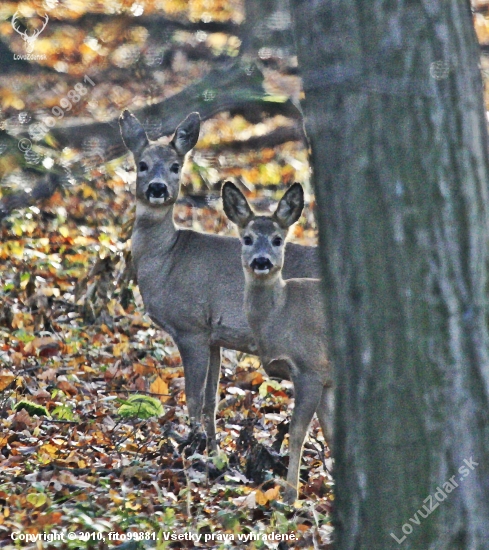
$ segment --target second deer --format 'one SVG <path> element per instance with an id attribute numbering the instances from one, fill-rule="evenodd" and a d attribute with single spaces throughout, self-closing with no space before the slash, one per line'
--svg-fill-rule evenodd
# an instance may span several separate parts
<path id="1" fill-rule="evenodd" d="M 304 194 L 300 184 L 295 184 L 285 193 L 272 216 L 257 216 L 251 209 L 245 197 L 233 183 L 226 182 L 222 191 L 224 210 L 229 219 L 238 226 L 242 245 L 241 256 L 245 279 L 244 307 L 246 316 L 256 342 L 263 367 L 269 376 L 293 381 L 295 394 L 295 406 L 291 421 L 289 445 L 290 455 L 285 501 L 292 503 L 297 499 L 299 472 L 304 440 L 314 413 L 317 414 L 325 439 L 330 442 L 332 426 L 333 391 L 325 341 L 326 325 L 319 279 L 294 279 L 284 280 L 282 276 L 285 243 L 289 227 L 299 219 L 304 205 Z"/>

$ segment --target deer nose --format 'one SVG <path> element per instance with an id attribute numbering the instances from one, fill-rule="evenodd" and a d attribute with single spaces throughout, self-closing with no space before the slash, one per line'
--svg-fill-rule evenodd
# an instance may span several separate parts
<path id="1" fill-rule="evenodd" d="M 259 272 L 268 272 L 273 266 L 273 265 L 269 258 L 263 257 L 256 257 L 258 258 L 254 258 L 250 265 L 250 266 L 254 271 Z"/>
<path id="2" fill-rule="evenodd" d="M 147 189 L 146 195 L 149 201 L 152 198 L 159 199 L 164 198 L 162 199 L 167 199 L 169 195 L 167 185 L 163 183 L 155 182 L 150 183 Z"/>

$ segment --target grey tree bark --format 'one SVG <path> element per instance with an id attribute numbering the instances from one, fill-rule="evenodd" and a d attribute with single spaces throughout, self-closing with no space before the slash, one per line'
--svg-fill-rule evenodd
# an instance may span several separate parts
<path id="1" fill-rule="evenodd" d="M 415 2 L 372 0 L 292 0 L 293 23 L 305 93 L 306 130 L 311 141 L 326 307 L 330 322 L 328 333 L 337 389 L 336 430 L 334 443 L 336 491 L 336 549 L 387 550 L 391 549 L 486 550 L 489 539 L 489 375 L 487 315 L 488 142 L 476 43 L 468 3 L 452 0 L 422 0 Z"/>

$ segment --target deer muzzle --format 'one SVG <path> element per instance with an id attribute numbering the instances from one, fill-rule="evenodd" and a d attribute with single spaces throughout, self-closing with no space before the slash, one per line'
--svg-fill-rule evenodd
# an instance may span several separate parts
<path id="1" fill-rule="evenodd" d="M 157 182 L 153 182 L 149 184 L 146 192 L 146 196 L 149 202 L 156 204 L 163 204 L 168 200 L 169 196 L 168 188 L 165 183 Z"/>
<path id="2" fill-rule="evenodd" d="M 258 275 L 264 275 L 268 274 L 273 267 L 273 265 L 269 258 L 265 257 L 258 257 L 253 259 L 250 265 L 251 269 Z"/>

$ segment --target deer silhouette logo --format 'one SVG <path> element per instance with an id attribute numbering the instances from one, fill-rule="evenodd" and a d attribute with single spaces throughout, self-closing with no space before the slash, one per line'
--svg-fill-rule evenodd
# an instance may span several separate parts
<path id="1" fill-rule="evenodd" d="M 18 12 L 15 12 L 11 23 L 14 30 L 21 36 L 24 41 L 26 45 L 26 53 L 32 53 L 34 48 L 34 44 L 38 37 L 45 28 L 49 20 L 49 17 L 46 13 L 44 17 L 44 22 L 40 29 L 33 29 L 31 33 L 28 32 L 28 29 L 22 31 L 19 22 L 19 16 Z"/>

